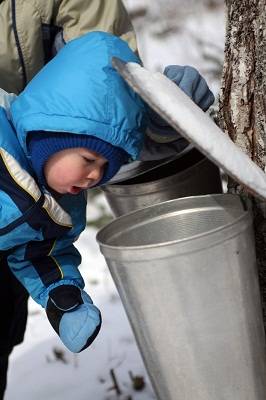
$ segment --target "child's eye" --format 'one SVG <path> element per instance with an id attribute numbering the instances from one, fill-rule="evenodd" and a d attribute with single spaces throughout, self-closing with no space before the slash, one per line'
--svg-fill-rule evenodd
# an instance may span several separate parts
<path id="1" fill-rule="evenodd" d="M 91 163 L 95 161 L 92 159 L 86 158 L 88 157 L 83 156 L 83 158 L 87 163 Z"/>

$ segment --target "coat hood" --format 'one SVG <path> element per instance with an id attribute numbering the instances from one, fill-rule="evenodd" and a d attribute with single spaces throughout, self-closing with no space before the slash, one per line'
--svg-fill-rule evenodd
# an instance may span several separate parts
<path id="1" fill-rule="evenodd" d="M 141 62 L 125 42 L 116 36 L 102 32 L 92 32 L 68 42 L 52 60 L 37 74 L 13 103 L 11 109 L 12 120 L 18 135 L 18 139 L 27 157 L 31 157 L 27 148 L 27 134 L 32 131 L 67 132 L 75 134 L 85 134 L 99 138 L 126 151 L 133 160 L 137 158 L 141 150 L 146 122 L 145 105 L 138 95 L 133 92 L 112 66 L 112 57 L 116 56 L 127 62 Z"/>

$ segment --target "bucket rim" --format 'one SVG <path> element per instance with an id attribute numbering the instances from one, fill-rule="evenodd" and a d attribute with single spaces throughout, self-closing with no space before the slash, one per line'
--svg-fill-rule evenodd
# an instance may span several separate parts
<path id="1" fill-rule="evenodd" d="M 200 153 L 190 142 L 183 150 L 178 153 L 176 153 L 164 158 L 144 161 L 136 160 L 132 162 L 121 167 L 117 174 L 106 184 L 101 187 L 103 188 L 109 186 L 114 186 L 119 185 L 126 181 L 137 177 L 152 171 L 158 169 L 164 165 L 170 163 L 168 162 L 176 161 L 187 155 L 196 151 L 196 152 Z M 203 158 L 205 156 L 202 154 Z"/>
<path id="2" fill-rule="evenodd" d="M 162 186 L 162 181 L 166 185 L 173 180 L 178 176 L 181 182 L 186 176 L 186 175 L 190 174 L 192 170 L 199 167 L 203 163 L 212 163 L 208 158 L 202 155 L 196 162 L 185 169 L 181 171 L 175 172 L 173 170 L 173 174 L 162 178 L 152 180 L 147 182 L 143 182 L 131 184 L 126 184 L 125 182 L 135 179 L 153 171 L 159 170 L 159 167 L 165 166 L 171 163 L 176 162 L 181 158 L 174 157 L 176 158 L 167 159 L 169 160 L 163 164 L 158 165 L 158 167 L 146 171 L 136 176 L 129 177 L 125 180 L 114 183 L 107 184 L 101 187 L 103 192 L 112 194 L 118 192 L 119 195 L 124 195 L 125 197 L 131 194 L 131 192 L 135 192 L 138 191 L 138 194 L 142 194 L 143 190 L 146 192 L 147 184 L 152 190 L 157 190 L 158 186 Z M 195 150 L 194 148 L 190 150 Z"/>
<path id="3" fill-rule="evenodd" d="M 142 208 L 123 215 L 116 218 L 99 230 L 96 236 L 96 239 L 101 249 L 113 252 L 125 252 L 149 250 L 154 251 L 155 249 L 168 248 L 178 245 L 188 246 L 190 242 L 203 241 L 208 236 L 218 235 L 224 231 L 232 229 L 235 226 L 241 224 L 242 220 L 247 219 L 248 224 L 252 224 L 251 204 L 248 199 L 244 199 L 240 196 L 236 194 L 229 194 L 217 194 L 197 196 L 190 196 L 166 201 Z M 180 201 L 184 201 L 195 198 L 199 199 L 214 198 L 221 198 L 225 197 L 238 198 L 242 204 L 243 208 L 241 215 L 233 219 L 234 220 L 219 227 L 211 229 L 203 233 L 199 233 L 186 238 L 167 241 L 159 243 L 140 245 L 129 246 L 121 245 L 113 245 L 105 243 L 102 238 L 108 230 L 112 224 L 112 226 L 127 218 L 131 218 L 136 214 L 142 214 L 140 213 L 164 204 L 168 204 Z M 213 244 L 219 243 L 219 240 L 214 240 L 214 236 L 212 239 Z M 233 231 L 232 233 L 228 238 L 233 236 Z M 239 207 L 231 207 L 235 209 Z"/>

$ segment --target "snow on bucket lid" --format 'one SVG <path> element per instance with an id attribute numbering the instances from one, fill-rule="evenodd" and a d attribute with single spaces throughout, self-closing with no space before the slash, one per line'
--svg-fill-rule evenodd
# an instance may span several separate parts
<path id="1" fill-rule="evenodd" d="M 266 200 L 266 175 L 245 153 L 241 151 L 221 129 L 214 123 L 210 117 L 206 114 L 175 84 L 160 72 L 155 73 L 148 70 L 136 63 L 126 63 L 115 56 L 112 60 L 114 67 L 132 88 L 136 92 L 141 96 L 143 100 L 176 130 L 188 140 L 206 156 L 235 180 L 245 187 L 253 194 L 255 194 Z"/>

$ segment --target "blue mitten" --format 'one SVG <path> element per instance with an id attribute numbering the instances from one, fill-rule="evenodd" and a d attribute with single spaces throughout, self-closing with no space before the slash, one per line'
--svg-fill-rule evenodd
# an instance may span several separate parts
<path id="1" fill-rule="evenodd" d="M 215 99 L 213 94 L 209 88 L 205 80 L 195 68 L 189 66 L 169 65 L 164 69 L 164 74 L 176 84 L 181 89 L 205 112 L 213 103 Z M 154 134 L 160 135 L 172 138 L 178 138 L 179 134 L 162 118 L 154 111 L 148 107 L 149 122 L 149 126 L 151 130 Z"/>
<path id="2" fill-rule="evenodd" d="M 56 332 L 66 347 L 71 351 L 76 353 L 82 351 L 90 345 L 96 337 L 101 327 L 101 315 L 99 310 L 94 306 L 92 301 L 86 292 L 73 285 L 62 285 L 52 289 L 49 293 L 49 297 L 46 308 L 46 313 L 49 321 Z"/>
<path id="3" fill-rule="evenodd" d="M 209 88 L 206 81 L 194 67 L 188 66 L 168 65 L 164 71 L 164 75 L 166 76 L 171 80 L 191 98 L 203 111 L 207 111 L 207 110 L 213 103 L 215 99 L 213 94 Z"/>

